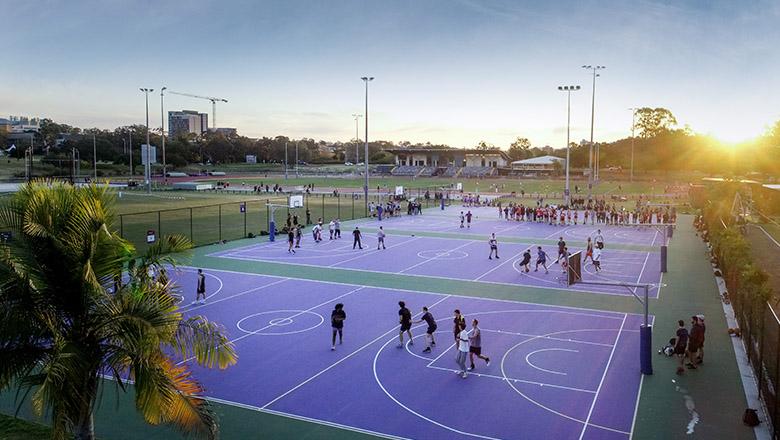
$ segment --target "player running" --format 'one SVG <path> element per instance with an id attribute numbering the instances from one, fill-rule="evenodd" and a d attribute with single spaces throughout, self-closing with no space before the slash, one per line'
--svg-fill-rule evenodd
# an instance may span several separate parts
<path id="1" fill-rule="evenodd" d="M 437 324 L 432 314 L 428 310 L 428 308 L 424 306 L 422 309 L 423 310 L 423 314 L 420 320 L 414 323 L 422 323 L 423 321 L 427 323 L 426 338 L 427 345 L 423 352 L 424 353 L 430 353 L 433 346 L 435 346 L 434 334 L 437 329 Z"/>
<path id="2" fill-rule="evenodd" d="M 201 304 L 201 305 L 205 304 L 206 296 L 206 291 L 205 276 L 203 273 L 202 269 L 198 269 L 196 293 L 196 300 L 191 304 Z"/>
<path id="3" fill-rule="evenodd" d="M 591 260 L 592 262 L 593 260 L 593 245 L 592 241 L 590 237 L 587 238 L 585 260 L 584 258 L 583 264 L 584 264 L 590 256 Z"/>
<path id="4" fill-rule="evenodd" d="M 559 237 L 559 240 L 557 244 L 558 248 L 558 256 L 556 262 L 556 264 L 560 264 L 561 258 L 564 256 L 566 247 L 566 243 L 563 239 L 563 237 Z"/>
<path id="5" fill-rule="evenodd" d="M 495 251 L 495 255 L 496 259 L 500 259 L 497 248 L 497 240 L 495 236 L 495 233 L 492 233 L 489 239 L 490 250 L 489 259 L 492 260 Z"/>
<path id="6" fill-rule="evenodd" d="M 530 271 L 529 266 L 531 259 L 531 255 L 530 248 L 526 249 L 523 255 L 523 258 L 520 263 L 521 272 L 524 267 L 527 274 Z"/>
<path id="7" fill-rule="evenodd" d="M 408 308 L 405 307 L 405 302 L 400 300 L 398 304 L 400 308 L 398 312 L 400 328 L 399 333 L 399 343 L 398 348 L 403 348 L 404 344 L 403 337 L 404 332 L 407 332 L 409 339 L 409 345 L 414 345 L 412 333 L 411 334 L 412 317 L 411 313 Z"/>
<path id="8" fill-rule="evenodd" d="M 602 251 L 597 246 L 593 251 L 592 257 L 591 260 L 594 267 L 597 272 L 601 271 L 601 260 Z"/>
<path id="9" fill-rule="evenodd" d="M 537 272 L 540 264 L 544 267 L 546 275 L 547 273 L 548 275 L 548 268 L 546 264 L 547 259 L 547 255 L 545 251 L 543 250 L 541 246 L 538 246 L 537 251 L 537 259 L 536 263 L 535 272 Z"/>
<path id="10" fill-rule="evenodd" d="M 289 227 L 287 234 L 288 238 L 288 253 L 293 253 L 293 255 L 296 251 L 292 248 L 294 248 L 295 236 L 295 230 L 293 227 Z"/>
<path id="11" fill-rule="evenodd" d="M 478 326 L 478 320 L 474 319 L 472 323 L 472 328 L 469 334 L 469 354 L 470 366 L 467 371 L 471 371 L 475 369 L 474 358 L 475 354 L 478 358 L 485 360 L 488 367 L 490 366 L 490 358 L 481 354 L 481 330 Z"/>
<path id="12" fill-rule="evenodd" d="M 470 210 L 468 210 L 465 216 L 466 216 L 467 228 L 470 229 L 470 227 L 472 219 L 472 214 Z"/>

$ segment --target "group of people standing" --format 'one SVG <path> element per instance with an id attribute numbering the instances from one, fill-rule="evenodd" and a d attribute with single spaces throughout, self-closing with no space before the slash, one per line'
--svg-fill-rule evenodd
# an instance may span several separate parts
<path id="1" fill-rule="evenodd" d="M 686 328 L 684 320 L 679 320 L 675 338 L 673 338 L 668 346 L 678 358 L 677 375 L 684 374 L 686 368 L 695 370 L 703 363 L 705 335 L 706 327 L 703 314 L 691 316 L 691 323 L 690 330 Z"/>

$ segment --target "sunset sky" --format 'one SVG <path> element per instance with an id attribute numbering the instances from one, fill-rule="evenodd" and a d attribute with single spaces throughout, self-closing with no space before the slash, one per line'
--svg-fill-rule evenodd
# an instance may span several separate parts
<path id="1" fill-rule="evenodd" d="M 360 76 L 376 76 L 370 87 L 370 139 L 442 143 L 455 147 L 472 146 L 482 139 L 505 149 L 516 136 L 528 137 L 534 146 L 562 147 L 565 143 L 566 98 L 557 85 L 581 85 L 583 89 L 572 96 L 572 140 L 589 138 L 591 78 L 581 64 L 607 65 L 597 82 L 595 140 L 610 141 L 630 135 L 631 106 L 666 107 L 695 131 L 733 142 L 753 137 L 780 118 L 780 55 L 780 1 L 615 1 L 523 2 L 507 0 L 367 1 L 33 1 L 4 6 L 0 33 L 4 61 L 0 67 L 0 116 L 25 115 L 46 117 L 76 126 L 108 128 L 144 122 L 144 98 L 138 87 L 155 88 L 150 105 L 151 126 L 160 127 L 159 88 L 226 98 L 230 103 L 218 105 L 218 123 L 251 137 L 284 135 L 346 142 L 355 136 L 352 113 L 363 113 L 364 88 Z M 165 110 L 193 109 L 211 113 L 210 102 L 168 94 Z"/>

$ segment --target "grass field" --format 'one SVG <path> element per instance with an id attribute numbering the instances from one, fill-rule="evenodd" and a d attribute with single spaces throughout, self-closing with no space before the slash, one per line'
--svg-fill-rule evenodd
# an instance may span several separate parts
<path id="1" fill-rule="evenodd" d="M 383 176 L 379 177 L 372 176 L 370 180 L 370 188 L 393 188 L 398 185 L 407 188 L 443 188 L 454 187 L 455 183 L 462 183 L 465 192 L 492 193 L 498 188 L 498 192 L 555 193 L 562 193 L 564 189 L 564 179 L 530 179 L 508 178 L 482 179 L 418 178 Z M 346 176 L 342 177 L 291 177 L 285 180 L 283 175 L 277 175 L 269 174 L 268 177 L 246 177 L 209 179 L 213 181 L 227 181 L 234 185 L 246 184 L 252 186 L 262 183 L 270 185 L 279 184 L 286 188 L 292 186 L 301 186 L 314 183 L 315 188 L 350 188 L 361 189 L 363 185 L 363 179 L 359 177 Z M 667 183 L 657 182 L 638 181 L 631 183 L 623 181 L 609 181 L 605 180 L 594 186 L 594 194 L 639 194 L 662 193 Z M 573 180 L 571 184 L 573 194 L 575 185 L 579 186 L 581 193 L 587 193 L 587 180 Z"/>

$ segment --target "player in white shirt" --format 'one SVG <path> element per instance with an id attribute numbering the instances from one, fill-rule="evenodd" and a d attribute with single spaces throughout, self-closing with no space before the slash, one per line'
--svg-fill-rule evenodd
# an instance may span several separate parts
<path id="1" fill-rule="evenodd" d="M 385 244 L 385 233 L 382 226 L 380 226 L 378 231 L 377 234 L 378 243 L 377 244 L 377 250 L 380 250 L 380 245 L 382 249 L 386 249 Z"/>

